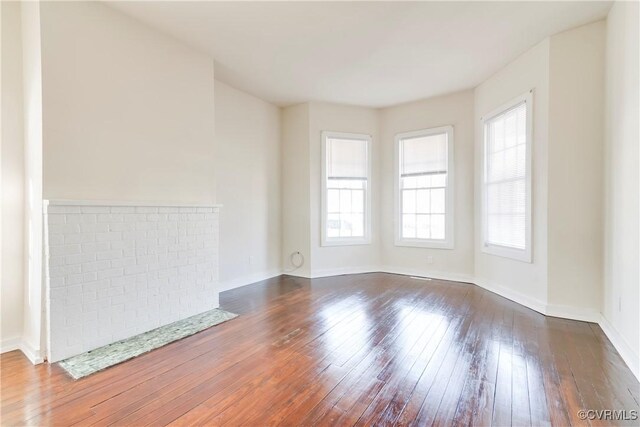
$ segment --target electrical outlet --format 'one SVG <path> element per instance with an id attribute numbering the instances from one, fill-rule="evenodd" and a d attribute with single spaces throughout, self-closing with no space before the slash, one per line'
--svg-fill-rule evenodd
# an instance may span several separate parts
<path id="1" fill-rule="evenodd" d="M 249 256 L 249 263 L 250 265 L 254 265 L 254 258 L 253 256 Z"/>
<path id="2" fill-rule="evenodd" d="M 622 299 L 620 296 L 619 298 L 618 311 L 621 312 L 622 310 Z"/>
<path id="3" fill-rule="evenodd" d="M 428 263 L 426 264 L 432 264 L 433 262 L 433 257 L 431 256 L 427 256 L 426 262 Z"/>

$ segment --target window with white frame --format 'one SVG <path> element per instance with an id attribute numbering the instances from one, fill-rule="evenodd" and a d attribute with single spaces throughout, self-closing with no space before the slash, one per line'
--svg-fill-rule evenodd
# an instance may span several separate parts
<path id="1" fill-rule="evenodd" d="M 397 171 L 396 176 L 396 246 L 414 246 L 449 249 L 453 247 L 453 127 L 447 126 L 437 128 L 405 133 L 396 136 Z"/>
<path id="2" fill-rule="evenodd" d="M 482 194 L 483 248 L 484 252 L 528 262 L 531 262 L 531 115 L 532 94 L 527 93 L 486 116 L 483 120 L 484 127 L 483 178 Z"/>
<path id="3" fill-rule="evenodd" d="M 365 244 L 370 242 L 370 147 L 371 139 L 369 135 L 352 134 L 332 132 L 322 132 L 322 147 L 323 157 L 322 170 L 323 174 L 322 179 L 323 186 L 322 193 L 322 245 L 331 245 Z"/>

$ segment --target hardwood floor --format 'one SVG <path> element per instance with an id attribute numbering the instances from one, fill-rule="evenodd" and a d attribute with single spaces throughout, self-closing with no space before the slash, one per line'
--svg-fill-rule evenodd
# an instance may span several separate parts
<path id="1" fill-rule="evenodd" d="M 455 282 L 417 280 L 406 276 L 376 273 L 309 280 L 284 276 L 221 294 L 221 307 L 242 316 L 79 381 L 73 381 L 56 365 L 32 366 L 19 351 L 1 355 L 1 426 L 18 425 L 279 425 L 561 425 L 638 425 L 638 421 L 580 420 L 579 409 L 639 411 L 640 386 L 597 324 L 548 318 L 478 287 Z"/>

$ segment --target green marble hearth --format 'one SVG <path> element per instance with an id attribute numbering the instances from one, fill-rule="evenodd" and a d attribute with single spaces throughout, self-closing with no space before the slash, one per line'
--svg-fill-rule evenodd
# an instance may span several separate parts
<path id="1" fill-rule="evenodd" d="M 237 315 L 220 309 L 214 309 L 152 330 L 63 360 L 58 364 L 64 369 L 76 380 L 138 356 L 216 325 L 237 317 Z"/>

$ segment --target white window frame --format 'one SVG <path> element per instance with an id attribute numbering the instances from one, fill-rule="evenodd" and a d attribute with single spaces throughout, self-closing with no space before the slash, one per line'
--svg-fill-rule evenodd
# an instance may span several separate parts
<path id="1" fill-rule="evenodd" d="M 533 110 L 533 90 L 526 93 L 495 109 L 482 117 L 483 142 L 482 146 L 481 207 L 481 220 L 482 224 L 481 237 L 481 252 L 488 254 L 508 258 L 528 263 L 532 263 L 532 174 Z M 487 122 L 524 102 L 526 106 L 526 146 L 525 150 L 526 156 L 525 165 L 526 169 L 525 180 L 525 249 L 520 249 L 487 243 L 487 195 L 486 184 L 487 162 L 486 156 L 487 148 Z"/>
<path id="2" fill-rule="evenodd" d="M 321 246 L 367 245 L 371 243 L 371 199 L 372 177 L 371 168 L 372 162 L 371 155 L 372 137 L 366 134 L 346 133 L 342 132 L 324 131 L 321 134 L 321 148 L 322 146 L 321 165 Z M 326 228 L 328 215 L 327 208 L 327 140 L 331 138 L 336 138 L 362 140 L 366 142 L 367 152 L 367 179 L 364 194 L 364 237 L 328 237 Z"/>
<path id="3" fill-rule="evenodd" d="M 454 213 L 455 200 L 454 141 L 454 129 L 452 125 L 438 127 L 402 133 L 395 135 L 395 155 L 394 161 L 395 167 L 394 180 L 395 236 L 395 246 L 416 247 L 439 249 L 453 249 L 455 240 L 454 233 L 455 211 Z M 424 136 L 428 136 L 447 133 L 447 185 L 445 189 L 445 239 L 402 238 L 402 222 L 400 180 L 400 140 Z"/>

